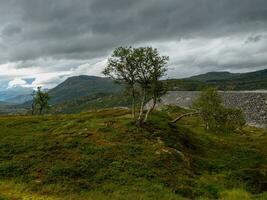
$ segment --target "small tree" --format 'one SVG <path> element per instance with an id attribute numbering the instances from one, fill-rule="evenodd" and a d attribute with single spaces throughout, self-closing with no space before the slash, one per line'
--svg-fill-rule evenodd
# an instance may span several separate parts
<path id="1" fill-rule="evenodd" d="M 160 78 L 165 75 L 166 69 L 166 64 L 168 60 L 168 57 L 160 56 L 157 50 L 150 47 L 142 47 L 138 48 L 126 47 L 118 47 L 113 53 L 111 57 L 108 61 L 108 66 L 104 69 L 103 74 L 115 80 L 115 82 L 123 84 L 127 89 L 131 91 L 132 99 L 132 109 L 133 117 L 135 118 L 136 97 L 138 88 L 140 90 L 139 97 L 141 102 L 139 111 L 138 122 L 140 124 L 146 121 L 149 115 L 154 109 L 155 105 L 159 98 L 164 92 L 164 88 L 161 82 L 160 83 Z M 144 117 L 144 107 L 146 102 L 149 98 L 153 99 L 153 105 L 147 112 Z"/>
<path id="2" fill-rule="evenodd" d="M 49 106 L 48 102 L 50 98 L 48 93 L 47 92 L 43 92 L 41 89 L 41 87 L 38 87 L 36 92 L 35 93 L 33 100 L 33 105 L 32 103 L 33 110 L 33 114 L 37 111 L 39 115 L 43 114 L 43 111 L 48 108 L 49 108 Z"/>
<path id="3" fill-rule="evenodd" d="M 132 114 L 133 118 L 135 118 L 136 102 L 136 82 L 137 72 L 135 64 L 134 66 L 133 55 L 133 48 L 131 47 L 120 47 L 116 49 L 115 49 L 111 57 L 108 61 L 108 66 L 104 69 L 103 73 L 104 75 L 109 77 L 115 81 L 116 83 L 123 84 L 126 88 L 130 90 L 131 95 L 132 99 Z"/>
<path id="4" fill-rule="evenodd" d="M 141 48 L 134 49 L 134 53 L 133 57 L 135 62 L 135 66 L 137 67 L 137 81 L 140 86 L 142 92 L 140 110 L 139 109 L 138 123 L 140 124 L 147 121 L 148 116 L 153 110 L 157 102 L 165 90 L 164 91 L 163 83 L 160 82 L 160 78 L 164 76 L 167 70 L 166 65 L 170 57 L 164 56 L 160 56 L 158 50 L 150 47 L 139 47 Z M 152 98 L 153 103 L 152 107 L 148 109 L 146 114 L 144 117 L 144 108 L 147 98 Z"/>
<path id="5" fill-rule="evenodd" d="M 230 108 L 226 108 L 223 106 L 221 98 L 216 89 L 212 88 L 208 88 L 202 92 L 196 101 L 194 102 L 193 107 L 199 112 L 197 112 L 202 118 L 205 123 L 206 129 L 206 130 L 219 131 L 231 131 L 235 130 L 244 126 L 246 122 L 242 111 L 238 109 Z"/>
<path id="6" fill-rule="evenodd" d="M 218 128 L 219 130 L 226 131 L 232 131 L 237 129 L 241 129 L 246 123 L 243 112 L 239 109 L 229 108 L 223 108 L 220 113 L 220 115 L 218 115 L 216 120 L 219 122 L 220 122 Z"/>
<path id="7" fill-rule="evenodd" d="M 222 107 L 222 101 L 216 89 L 212 88 L 208 88 L 202 92 L 198 98 L 193 104 L 194 105 L 192 106 L 198 110 L 200 115 L 205 123 L 206 130 L 212 129 L 216 129 L 216 128 L 218 125 L 216 118 L 217 117 L 219 116 L 223 108 Z"/>
<path id="8" fill-rule="evenodd" d="M 148 108 L 148 109 L 145 116 L 144 121 L 145 123 L 147 120 L 149 115 L 154 109 L 157 103 L 160 102 L 161 99 L 160 99 L 167 91 L 167 87 L 165 83 L 156 79 L 154 79 L 151 84 L 149 89 L 148 92 L 150 95 L 152 99 L 152 104 L 150 108 Z"/>
<path id="9" fill-rule="evenodd" d="M 35 100 L 36 92 L 34 89 L 31 95 L 32 97 L 31 110 L 31 114 L 34 115 L 36 107 L 35 103 L 37 102 Z"/>

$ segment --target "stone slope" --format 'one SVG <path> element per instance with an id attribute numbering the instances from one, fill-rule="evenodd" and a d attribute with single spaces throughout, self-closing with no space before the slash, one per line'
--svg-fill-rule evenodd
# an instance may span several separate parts
<path id="1" fill-rule="evenodd" d="M 267 93 L 266 89 L 261 91 L 221 91 L 219 92 L 222 97 L 225 106 L 230 107 L 242 109 L 244 113 L 247 121 L 249 125 L 260 127 L 267 127 Z M 175 105 L 187 108 L 191 106 L 193 101 L 196 99 L 200 92 L 192 91 L 170 91 L 161 98 L 161 102 L 157 105 L 157 109 L 165 105 Z"/>

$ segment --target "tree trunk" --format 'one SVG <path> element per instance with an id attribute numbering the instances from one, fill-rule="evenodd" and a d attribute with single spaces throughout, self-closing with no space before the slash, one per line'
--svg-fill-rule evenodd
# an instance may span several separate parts
<path id="1" fill-rule="evenodd" d="M 172 121 L 171 122 L 171 123 L 175 123 L 183 118 L 187 116 L 197 115 L 201 113 L 199 112 L 190 112 L 192 113 L 187 113 L 179 116 L 175 119 Z"/>
<path id="2" fill-rule="evenodd" d="M 156 98 L 153 98 L 153 103 L 152 107 L 147 110 L 144 121 L 145 123 L 147 121 L 149 114 L 154 110 L 157 100 L 156 102 Z"/>
<path id="3" fill-rule="evenodd" d="M 34 114 L 34 104 L 33 102 L 31 106 L 32 108 L 32 112 L 31 112 L 33 116 Z"/>
<path id="4" fill-rule="evenodd" d="M 39 110 L 39 115 L 43 114 L 42 113 L 43 108 L 41 106 Z"/>
<path id="5" fill-rule="evenodd" d="M 135 108 L 135 92 L 133 88 L 132 91 L 132 116 L 135 120 L 136 115 Z"/>
<path id="6" fill-rule="evenodd" d="M 146 98 L 146 89 L 144 89 L 143 94 L 143 98 L 141 102 L 140 110 L 138 119 L 138 123 L 141 124 L 142 122 L 142 118 L 144 110 L 144 106 Z"/>

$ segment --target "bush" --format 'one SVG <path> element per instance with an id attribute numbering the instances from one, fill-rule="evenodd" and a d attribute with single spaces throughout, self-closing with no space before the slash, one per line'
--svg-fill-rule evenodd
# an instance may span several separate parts
<path id="1" fill-rule="evenodd" d="M 199 111 L 201 117 L 205 123 L 206 127 L 206 130 L 215 131 L 213 132 L 224 131 L 233 131 L 240 128 L 245 125 L 246 122 L 243 114 L 241 110 L 232 108 L 227 108 L 222 105 L 222 100 L 218 93 L 216 89 L 212 88 L 208 88 L 202 92 L 196 101 L 194 102 L 193 107 Z"/>
<path id="2" fill-rule="evenodd" d="M 220 112 L 215 116 L 217 124 L 217 130 L 220 130 L 225 132 L 230 131 L 235 131 L 233 130 L 241 129 L 246 123 L 243 113 L 241 110 L 232 108 L 226 108 L 222 107 L 220 110 Z"/>

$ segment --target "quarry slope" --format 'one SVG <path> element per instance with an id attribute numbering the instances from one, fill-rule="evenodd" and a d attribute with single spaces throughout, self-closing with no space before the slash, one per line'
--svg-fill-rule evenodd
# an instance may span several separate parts
<path id="1" fill-rule="evenodd" d="M 254 91 L 220 91 L 219 93 L 223 100 L 224 105 L 228 107 L 239 108 L 244 112 L 248 124 L 259 127 L 267 127 L 267 90 L 258 90 Z M 161 102 L 157 104 L 157 108 L 160 108 L 165 105 L 174 105 L 186 108 L 190 107 L 195 99 L 197 98 L 200 92 L 196 91 L 170 91 L 161 98 Z M 150 106 L 150 102 L 149 104 L 146 106 Z"/>

